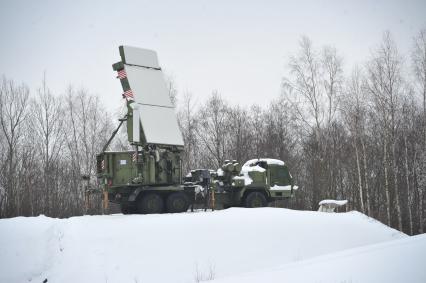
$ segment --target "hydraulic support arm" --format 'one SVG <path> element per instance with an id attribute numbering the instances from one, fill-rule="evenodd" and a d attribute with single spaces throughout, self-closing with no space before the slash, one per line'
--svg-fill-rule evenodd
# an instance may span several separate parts
<path id="1" fill-rule="evenodd" d="M 104 146 L 102 150 L 102 152 L 105 152 L 108 147 L 115 136 L 124 122 L 125 121 L 127 120 L 127 115 L 125 115 L 124 118 L 118 120 L 120 121 L 120 122 L 118 126 L 112 134 L 108 141 L 107 142 Z"/>

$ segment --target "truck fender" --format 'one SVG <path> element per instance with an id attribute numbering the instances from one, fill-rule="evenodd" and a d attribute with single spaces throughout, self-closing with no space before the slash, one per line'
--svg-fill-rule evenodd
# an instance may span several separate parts
<path id="1" fill-rule="evenodd" d="M 141 193 L 142 189 L 143 188 L 136 188 L 130 195 L 128 199 L 129 202 L 133 202 L 136 201 L 137 198 L 140 193 Z"/>

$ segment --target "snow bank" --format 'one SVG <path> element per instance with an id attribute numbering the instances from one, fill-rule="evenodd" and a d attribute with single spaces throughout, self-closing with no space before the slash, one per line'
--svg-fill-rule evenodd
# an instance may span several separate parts
<path id="1" fill-rule="evenodd" d="M 60 233 L 58 229 L 59 220 L 42 216 L 34 218 L 19 217 L 10 219 L 0 219 L 0 282 L 26 282 L 33 278 L 38 278 L 43 270 L 47 270 L 51 268 L 52 262 L 50 258 L 56 251 L 53 242 L 60 237 Z"/>
<path id="2" fill-rule="evenodd" d="M 67 219 L 54 219 L 45 217 L 17 218 L 0 220 L 0 282 L 41 282 L 46 278 L 51 282 L 103 282 L 195 282 L 194 277 L 197 273 L 202 275 L 213 271 L 214 277 L 220 278 L 302 261 L 344 250 L 408 237 L 403 234 L 357 212 L 330 214 L 274 208 L 261 208 L 255 209 L 233 208 L 227 210 L 203 213 L 193 213 L 150 215 L 120 215 L 75 217 Z M 390 257 L 383 260 L 384 267 L 394 259 Z M 411 262 L 410 257 L 403 257 L 407 264 Z M 300 277 L 309 276 L 304 272 L 298 272 Z"/>
<path id="3" fill-rule="evenodd" d="M 281 282 L 305 282 L 322 283 L 334 282 L 338 283 L 345 282 L 352 282 L 375 283 L 381 282 L 392 283 L 408 282 L 413 283 L 422 283 L 426 282 L 426 270 L 424 265 L 426 261 L 426 235 L 424 234 L 383 243 L 355 248 L 288 264 L 276 267 L 215 280 L 209 282 L 224 283 L 230 282 L 235 283 L 270 282 L 268 283 Z"/>

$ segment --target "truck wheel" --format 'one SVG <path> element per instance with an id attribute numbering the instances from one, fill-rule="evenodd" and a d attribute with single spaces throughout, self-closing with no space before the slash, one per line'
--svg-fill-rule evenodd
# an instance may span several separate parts
<path id="1" fill-rule="evenodd" d="M 149 214 L 162 213 L 164 208 L 164 202 L 160 195 L 159 195 L 155 193 L 150 193 L 146 195 L 144 195 L 138 200 L 137 205 L 138 212 L 142 214 Z"/>
<path id="2" fill-rule="evenodd" d="M 133 208 L 127 205 L 120 204 L 120 209 L 123 214 L 130 214 L 134 213 L 134 209 L 131 209 Z"/>
<path id="3" fill-rule="evenodd" d="M 266 198 L 263 193 L 259 192 L 252 192 L 247 195 L 247 196 L 244 203 L 246 208 L 265 207 L 267 206 L 267 202 Z"/>
<path id="4" fill-rule="evenodd" d="M 189 206 L 189 202 L 188 198 L 184 193 L 180 192 L 176 192 L 169 195 L 166 202 L 167 212 L 171 213 L 175 213 L 184 212 L 188 210 Z"/>

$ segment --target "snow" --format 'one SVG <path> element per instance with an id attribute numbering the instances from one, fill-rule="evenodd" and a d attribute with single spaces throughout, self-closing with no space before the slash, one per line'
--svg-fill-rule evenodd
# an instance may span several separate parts
<path id="1" fill-rule="evenodd" d="M 217 176 L 224 176 L 224 172 L 220 167 L 217 171 Z"/>
<path id="2" fill-rule="evenodd" d="M 426 270 L 424 265 L 426 258 L 426 234 L 410 237 L 378 244 L 355 248 L 333 253 L 276 267 L 229 277 L 211 281 L 213 283 L 225 283 L 229 282 L 236 283 L 267 282 L 271 283 L 278 282 L 296 282 L 356 282 L 371 283 L 384 282 L 388 283 L 397 282 L 423 283 L 426 282 Z"/>
<path id="3" fill-rule="evenodd" d="M 426 282 L 425 270 L 422 265 L 426 260 L 426 240 L 424 236 L 410 237 L 358 212 L 338 213 L 333 214 L 275 208 L 259 208 L 253 209 L 234 208 L 221 211 L 154 215 L 118 215 L 73 217 L 68 219 L 55 219 L 42 216 L 24 218 L 0 219 L 0 282 L 41 282 L 46 278 L 51 282 L 110 282 L 194 282 L 197 273 L 206 279 L 211 271 L 218 282 L 284 282 L 315 282 Z"/>
<path id="4" fill-rule="evenodd" d="M 257 165 L 255 166 L 251 166 L 247 165 L 246 167 L 247 162 L 242 168 L 240 174 L 243 176 L 238 176 L 233 178 L 236 179 L 243 179 L 246 186 L 251 184 L 254 181 L 250 178 L 249 173 L 250 172 L 263 172 L 267 171 L 263 168 Z"/>
<path id="5" fill-rule="evenodd" d="M 264 172 L 267 170 L 257 165 L 255 166 L 248 166 L 244 165 L 241 170 L 241 172 Z"/>
<path id="6" fill-rule="evenodd" d="M 348 201 L 346 200 L 337 200 L 325 199 L 327 200 L 323 200 L 319 202 L 319 205 L 334 205 L 339 206 L 346 205 Z"/>
<path id="7" fill-rule="evenodd" d="M 195 186 L 194 190 L 195 194 L 203 194 L 204 196 L 204 191 L 205 191 L 204 187 L 203 187 L 200 185 L 195 185 Z"/>
<path id="8" fill-rule="evenodd" d="M 242 180 L 244 181 L 244 185 L 248 185 L 252 183 L 253 180 L 247 175 L 249 174 L 244 174 L 241 176 L 237 176 L 233 177 L 233 180 Z M 232 184 L 234 185 L 235 183 L 233 182 Z"/>
<path id="9" fill-rule="evenodd" d="M 337 200 L 327 199 L 319 202 L 319 207 L 318 211 L 321 212 L 334 212 L 335 208 L 348 204 L 346 203 L 349 201 L 345 200 Z"/>
<path id="10" fill-rule="evenodd" d="M 275 191 L 291 191 L 291 185 L 283 186 L 275 185 L 271 187 L 270 190 Z"/>
<path id="11" fill-rule="evenodd" d="M 257 159 L 253 159 L 246 162 L 243 166 L 249 166 L 255 164 L 257 162 L 261 161 L 265 162 L 269 165 L 279 165 L 283 166 L 285 163 L 282 161 L 277 159 L 265 158 L 261 158 Z"/>

